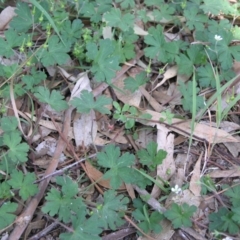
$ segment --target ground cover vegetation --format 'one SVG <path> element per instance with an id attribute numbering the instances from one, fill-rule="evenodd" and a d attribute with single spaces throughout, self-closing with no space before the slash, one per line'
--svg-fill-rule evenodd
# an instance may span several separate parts
<path id="1" fill-rule="evenodd" d="M 239 133 L 240 15 L 240 2 L 227 0 L 135 0 L 64 0 L 54 1 L 50 0 L 8 1 L 0 0 L 0 147 L 0 236 L 4 239 L 57 239 L 88 240 L 106 239 L 166 239 L 240 239 Z"/>

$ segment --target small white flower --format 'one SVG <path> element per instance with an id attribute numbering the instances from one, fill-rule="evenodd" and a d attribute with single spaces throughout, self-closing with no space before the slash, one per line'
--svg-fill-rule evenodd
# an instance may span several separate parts
<path id="1" fill-rule="evenodd" d="M 216 41 L 221 41 L 223 38 L 221 36 L 217 35 L 214 36 L 214 37 Z"/>
<path id="2" fill-rule="evenodd" d="M 221 240 L 232 240 L 232 238 L 231 238 L 227 236 L 228 237 L 226 237 Z"/>
<path id="3" fill-rule="evenodd" d="M 180 189 L 178 185 L 174 185 L 176 186 L 173 188 L 171 188 L 171 191 L 177 194 L 181 193 L 182 191 L 181 187 Z"/>

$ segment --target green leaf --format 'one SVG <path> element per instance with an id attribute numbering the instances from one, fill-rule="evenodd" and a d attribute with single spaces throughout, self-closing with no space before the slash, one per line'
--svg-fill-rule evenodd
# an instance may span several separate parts
<path id="1" fill-rule="evenodd" d="M 167 152 L 163 150 L 157 150 L 158 146 L 158 144 L 152 141 L 146 146 L 146 150 L 144 149 L 137 151 L 137 155 L 143 165 L 147 165 L 151 170 L 154 170 L 158 165 L 162 163 L 162 161 L 166 158 L 167 154 Z"/>
<path id="2" fill-rule="evenodd" d="M 187 84 L 185 84 L 182 82 L 178 83 L 180 84 L 179 89 L 183 96 L 182 102 L 184 110 L 189 111 L 191 112 L 193 107 L 193 89 L 192 86 L 193 82 L 192 81 L 188 81 Z M 198 112 L 204 105 L 203 97 L 202 96 L 194 96 L 195 97 L 196 97 L 196 103 L 197 105 L 196 108 Z M 196 90 L 196 93 L 198 93 L 200 89 L 198 87 Z"/>
<path id="3" fill-rule="evenodd" d="M 215 49 L 215 50 L 217 54 L 218 61 L 219 61 L 223 70 L 227 70 L 231 68 L 233 64 L 233 61 L 234 59 L 238 61 L 240 60 L 240 55 L 239 57 L 240 51 L 240 46 L 232 46 L 230 45 L 232 40 L 233 40 L 233 36 L 231 32 L 223 30 L 218 33 L 215 34 L 218 35 L 222 37 L 222 40 L 216 43 L 216 41 L 212 40 L 212 42 L 211 49 Z M 208 50 L 208 52 L 210 51 L 212 50 Z"/>
<path id="4" fill-rule="evenodd" d="M 108 26 L 116 27 L 120 28 L 123 32 L 128 30 L 133 27 L 134 23 L 134 15 L 129 13 L 123 14 L 119 8 L 112 8 L 111 11 L 104 14 L 104 18 L 107 23 Z"/>
<path id="5" fill-rule="evenodd" d="M 84 2 L 80 10 L 80 13 L 83 14 L 84 17 L 90 18 L 91 21 L 95 23 L 102 21 L 102 17 L 103 13 L 105 13 L 111 10 L 112 8 L 112 1 L 110 0 L 95 0 L 97 1 L 89 2 Z"/>
<path id="6" fill-rule="evenodd" d="M 228 189 L 228 190 L 224 192 L 224 196 L 225 195 L 229 197 L 231 202 L 234 207 L 240 207 L 240 186 L 238 185 L 233 187 L 232 187 Z"/>
<path id="7" fill-rule="evenodd" d="M 36 54 L 36 56 L 40 59 L 42 63 L 45 67 L 50 66 L 57 64 L 61 65 L 67 62 L 68 59 L 70 58 L 68 54 L 66 53 L 70 51 L 69 43 L 68 46 L 65 46 L 56 35 L 54 35 L 50 37 L 47 43 L 47 47 L 42 47 Z"/>
<path id="8" fill-rule="evenodd" d="M 107 81 L 109 84 L 115 75 L 115 71 L 120 70 L 119 63 L 119 57 L 114 54 L 115 53 L 115 49 L 114 45 L 111 40 L 107 39 L 103 40 L 99 40 L 99 48 L 94 42 L 86 44 L 87 52 L 86 54 L 89 59 L 93 60 L 93 62 L 92 66 L 90 70 L 95 74 L 95 77 L 97 81 Z"/>
<path id="9" fill-rule="evenodd" d="M 146 9 L 139 9 L 137 13 L 139 18 L 145 23 L 146 23 L 151 20 L 149 16 L 148 17 Z"/>
<path id="10" fill-rule="evenodd" d="M 173 18 L 173 15 L 175 11 L 175 8 L 171 6 L 168 4 L 162 4 L 160 8 L 158 9 L 154 9 L 153 12 L 153 16 L 155 20 L 155 21 L 170 20 Z"/>
<path id="11" fill-rule="evenodd" d="M 203 13 L 210 14 L 208 13 L 212 14 L 217 15 L 221 13 L 228 14 L 233 10 L 228 0 L 224 0 L 218 1 L 220 0 L 215 0 L 207 1 L 209 0 L 204 0 L 204 2 L 205 3 L 201 4 L 200 9 L 201 9 L 205 12 Z"/>
<path id="12" fill-rule="evenodd" d="M 18 122 L 16 117 L 10 116 L 6 117 L 2 117 L 0 120 L 0 124 L 1 128 L 4 132 L 10 132 L 16 130 L 17 126 L 18 126 Z"/>
<path id="13" fill-rule="evenodd" d="M 191 219 L 190 219 L 195 211 L 197 210 L 197 207 L 193 205 L 191 206 L 187 205 L 189 204 L 184 203 L 182 206 L 175 203 L 173 203 L 170 208 L 165 213 L 164 211 L 164 216 L 169 220 L 172 222 L 174 229 L 182 227 L 191 227 L 192 225 Z"/>
<path id="14" fill-rule="evenodd" d="M 18 204 L 9 202 L 4 202 L 2 206 L 0 208 L 0 229 L 4 229 L 5 228 L 9 225 L 13 223 L 16 217 L 12 212 L 15 212 L 17 210 Z"/>
<path id="15" fill-rule="evenodd" d="M 38 71 L 34 68 L 31 69 L 31 74 L 26 75 L 22 76 L 22 80 L 26 85 L 26 89 L 29 90 L 33 90 L 33 87 L 39 84 L 47 77 L 45 73 L 41 71 Z"/>
<path id="16" fill-rule="evenodd" d="M 113 105 L 116 109 L 118 112 L 119 113 L 123 112 L 122 111 L 121 107 L 118 102 L 114 101 L 113 100 Z"/>
<path id="17" fill-rule="evenodd" d="M 152 184 L 152 182 L 147 176 L 149 175 L 141 169 L 139 170 L 138 170 L 134 168 L 133 169 L 134 171 L 130 174 L 132 174 L 132 178 L 131 183 L 136 185 L 140 187 L 141 189 L 145 189 L 146 187 L 147 186 Z"/>
<path id="18" fill-rule="evenodd" d="M 40 16 L 42 17 L 44 15 L 47 19 L 48 21 L 51 25 L 61 40 L 64 45 L 65 46 L 66 46 L 66 42 L 65 44 L 59 33 L 58 29 L 53 20 L 49 14 L 50 9 L 48 7 L 49 5 L 48 4 L 44 4 L 45 3 L 47 2 L 43 2 L 43 4 L 44 5 L 45 5 L 46 8 L 45 8 L 41 5 L 40 4 L 38 1 L 34 0 L 28 0 L 34 5 L 32 6 L 36 7 L 36 12 L 34 15 L 35 19 L 37 19 L 39 21 Z M 67 15 L 69 14 L 67 12 L 63 12 Z M 36 13 L 41 14 L 41 15 L 37 15 Z M 55 13 L 56 13 L 55 11 L 54 15 L 55 17 Z M 63 18 L 64 19 L 63 17 L 61 20 L 61 22 Z"/>
<path id="19" fill-rule="evenodd" d="M 127 42 L 125 43 L 118 41 L 119 42 L 114 42 L 115 44 L 115 53 L 118 57 L 119 55 L 119 62 L 123 63 L 130 59 L 134 58 L 136 54 L 135 53 L 135 49 L 134 51 L 135 45 L 132 43 Z"/>
<path id="20" fill-rule="evenodd" d="M 162 5 L 162 3 L 163 5 L 165 1 L 163 0 L 145 0 L 144 2 L 146 6 L 148 6 L 161 7 Z"/>
<path id="21" fill-rule="evenodd" d="M 14 195 L 10 190 L 10 186 L 7 182 L 4 182 L 0 183 L 0 199 L 6 200 L 7 199 L 13 196 Z"/>
<path id="22" fill-rule="evenodd" d="M 64 42 L 73 44 L 75 42 L 79 39 L 80 39 L 81 35 L 81 31 L 83 26 L 82 21 L 80 19 L 76 19 L 73 21 L 67 20 L 63 22 L 61 28 L 60 32 L 62 35 L 63 40 L 64 38 Z"/>
<path id="23" fill-rule="evenodd" d="M 149 33 L 146 37 L 145 35 L 144 41 L 147 45 L 151 45 L 150 46 L 145 48 L 144 51 L 145 55 L 153 59 L 157 56 L 157 60 L 162 62 L 164 63 L 168 62 L 172 62 L 175 58 L 179 51 L 179 42 L 166 42 L 163 33 L 163 29 L 161 25 L 157 25 L 156 29 L 155 27 L 150 27 L 148 31 Z"/>
<path id="24" fill-rule="evenodd" d="M 73 229 L 74 231 L 70 233 L 64 233 L 60 234 L 60 239 L 65 240 L 99 240 L 103 239 L 98 235 L 102 232 L 102 221 L 95 214 L 88 218 L 86 218 L 86 211 L 81 210 L 76 213 L 76 216 L 72 217 Z"/>
<path id="25" fill-rule="evenodd" d="M 6 40 L 5 40 L 2 38 L 0 38 L 0 56 L 4 56 L 8 58 L 14 55 L 13 47 L 20 46 L 23 42 L 23 37 L 18 35 L 13 29 L 10 29 L 6 31 L 5 30 L 4 34 L 6 38 Z"/>
<path id="26" fill-rule="evenodd" d="M 209 216 L 209 227 L 210 231 L 216 231 L 214 230 L 222 231 L 226 231 L 230 233 L 231 234 L 235 234 L 239 232 L 239 227 L 237 223 L 235 221 L 234 212 L 230 211 L 227 209 L 223 207 L 222 207 L 220 208 L 219 208 L 218 212 L 214 213 L 211 213 Z"/>
<path id="27" fill-rule="evenodd" d="M 138 206 L 138 207 L 132 214 L 134 218 L 138 221 L 139 221 L 138 225 L 145 233 L 149 233 L 151 231 L 155 232 L 153 233 L 157 233 L 161 232 L 162 228 L 160 223 L 164 218 L 163 214 L 160 213 L 156 211 L 150 214 L 147 212 L 149 212 L 147 206 L 145 205 L 141 206 L 141 204 L 137 204 L 136 206 L 136 200 L 134 205 L 135 207 Z"/>
<path id="28" fill-rule="evenodd" d="M 219 208 L 218 212 L 214 213 L 211 213 L 209 216 L 209 230 L 212 231 L 219 230 L 217 231 L 222 231 L 222 227 L 224 223 L 223 219 L 220 217 L 227 215 L 229 212 L 229 210 L 223 207 L 222 207 L 220 208 Z"/>
<path id="29" fill-rule="evenodd" d="M 178 69 L 179 73 L 184 74 L 188 76 L 191 76 L 193 72 L 194 66 L 194 65 L 205 64 L 206 62 L 206 54 L 202 52 L 204 51 L 203 46 L 199 45 L 192 45 L 187 49 L 186 54 L 179 54 L 179 56 L 175 58 L 178 66 Z"/>
<path id="30" fill-rule="evenodd" d="M 206 87 L 206 88 L 211 86 L 212 88 L 216 87 L 216 80 L 215 75 L 213 71 L 212 66 L 209 64 L 207 64 L 207 65 L 199 67 L 196 72 L 197 72 L 199 80 L 199 85 L 202 87 Z"/>
<path id="31" fill-rule="evenodd" d="M 15 73 L 19 71 L 17 71 L 19 67 L 18 64 L 13 64 L 6 66 L 4 65 L 0 65 L 0 76 L 4 76 L 4 77 L 8 78 L 12 77 L 13 74 L 17 74 Z"/>
<path id="32" fill-rule="evenodd" d="M 233 213 L 232 220 L 239 224 L 240 224 L 240 207 L 236 207 L 235 209 L 235 207 L 231 209 Z"/>
<path id="33" fill-rule="evenodd" d="M 103 221 L 103 225 L 105 229 L 111 228 L 109 229 L 114 230 L 116 230 L 119 226 L 123 225 L 125 221 L 123 219 L 124 212 L 127 210 L 127 204 L 129 201 L 128 197 L 127 199 L 124 195 L 118 195 L 118 197 L 116 192 L 112 190 L 109 190 L 104 193 L 104 202 L 95 210 L 95 214 Z"/>
<path id="34" fill-rule="evenodd" d="M 206 195 L 208 191 L 209 192 L 213 192 L 217 190 L 216 189 L 214 182 L 210 177 L 209 175 L 203 175 L 205 176 L 201 177 L 200 182 L 201 180 L 201 193 L 202 195 Z"/>
<path id="35" fill-rule="evenodd" d="M 32 14 L 28 4 L 23 2 L 18 2 L 16 6 L 16 8 L 15 13 L 18 15 L 11 20 L 10 25 L 13 28 L 17 31 L 20 32 L 26 32 L 28 31 L 30 27 L 34 26 L 34 18 Z"/>
<path id="36" fill-rule="evenodd" d="M 134 58 L 136 54 L 134 48 L 135 50 L 135 44 L 134 44 L 138 39 L 138 37 L 135 33 L 134 35 L 133 29 L 129 29 L 131 30 L 121 33 L 121 34 L 118 41 L 114 41 L 113 43 L 115 43 L 115 54 L 119 56 L 119 61 L 122 63 L 127 62 L 125 61 Z"/>
<path id="37" fill-rule="evenodd" d="M 48 193 L 46 199 L 47 201 L 44 207 L 42 207 L 42 212 L 47 213 L 51 216 L 58 215 L 59 220 L 61 220 L 65 223 L 67 223 L 71 220 L 72 214 L 76 214 L 81 211 L 85 212 L 86 207 L 81 198 L 75 198 L 75 197 L 79 191 L 77 183 L 72 181 L 69 177 L 57 177 L 56 179 L 56 183 L 61 186 L 61 191 L 57 190 L 58 189 L 52 188 Z"/>
<path id="38" fill-rule="evenodd" d="M 208 30 L 211 35 L 213 35 L 213 33 L 219 33 L 224 30 L 230 30 L 232 28 L 232 24 L 228 21 L 230 20 L 223 18 L 225 19 L 222 19 L 218 21 L 216 21 L 212 19 L 208 21 Z"/>
<path id="39" fill-rule="evenodd" d="M 125 122 L 125 127 L 126 129 L 130 129 L 134 127 L 135 123 L 135 120 L 133 119 L 127 119 L 126 124 Z"/>
<path id="40" fill-rule="evenodd" d="M 185 16 L 187 21 L 186 24 L 189 29 L 189 30 L 198 29 L 196 30 L 200 31 L 204 30 L 205 26 L 204 26 L 205 24 L 208 20 L 208 16 L 204 14 L 200 13 L 199 15 L 199 8 L 197 7 L 189 9 L 188 9 L 184 11 L 184 16 Z"/>
<path id="41" fill-rule="evenodd" d="M 134 8 L 135 6 L 135 1 L 133 0 L 116 0 L 117 3 L 120 3 L 121 2 L 120 6 L 124 9 L 130 8 Z"/>
<path id="42" fill-rule="evenodd" d="M 134 92 L 139 89 L 139 87 L 146 83 L 148 80 L 146 73 L 147 72 L 142 72 L 138 74 L 137 74 L 135 78 L 135 79 L 131 77 L 126 78 L 124 81 L 124 88 L 131 91 L 132 92 Z"/>
<path id="43" fill-rule="evenodd" d="M 222 226 L 221 227 L 222 231 L 226 231 L 230 233 L 231 234 L 237 234 L 239 231 L 239 227 L 237 223 L 233 220 L 234 213 L 233 212 L 229 212 L 229 213 L 222 216 L 221 215 L 221 220 L 224 222 Z"/>
<path id="44" fill-rule="evenodd" d="M 162 113 L 162 118 L 160 118 L 160 121 L 167 121 L 168 124 L 172 124 L 172 120 L 174 116 L 174 113 L 173 115 L 169 109 L 165 110 L 167 111 L 160 112 Z"/>
<path id="45" fill-rule="evenodd" d="M 64 98 L 59 91 L 54 90 L 50 93 L 49 89 L 42 87 L 44 86 L 38 86 L 40 87 L 36 88 L 36 92 L 34 95 L 40 102 L 49 104 L 52 108 L 59 112 L 68 108 L 68 105 L 66 101 L 62 99 Z"/>
<path id="46" fill-rule="evenodd" d="M 14 97 L 16 98 L 20 96 L 23 96 L 26 92 L 23 87 L 22 85 L 24 84 L 21 83 L 15 83 L 13 87 L 14 89 L 13 88 Z M 3 95 L 0 97 L 6 98 L 10 98 L 10 85 L 5 85 L 5 86 L 2 91 L 1 95 Z"/>
<path id="47" fill-rule="evenodd" d="M 15 132 L 5 133 L 3 136 L 3 142 L 9 149 L 7 155 L 7 157 L 11 159 L 14 162 L 25 162 L 28 160 L 27 157 L 27 153 L 29 150 L 29 146 L 25 143 L 21 143 L 21 138 L 18 131 L 13 131 Z"/>
<path id="48" fill-rule="evenodd" d="M 76 107 L 78 112 L 81 113 L 88 113 L 92 110 L 94 110 L 104 114 L 109 114 L 111 113 L 108 108 L 107 108 L 104 106 L 109 105 L 112 101 L 111 99 L 104 96 L 103 95 L 98 97 L 96 100 L 94 100 L 92 92 L 88 92 L 87 90 L 83 90 L 81 93 L 80 98 L 75 97 L 71 102 L 72 106 Z"/>
<path id="49" fill-rule="evenodd" d="M 109 168 L 111 170 L 109 170 L 104 174 L 104 178 L 106 179 L 110 179 L 110 184 L 113 189 L 116 189 L 120 187 L 123 182 L 130 183 L 134 180 L 132 178 L 132 174 L 133 170 L 129 167 L 134 163 L 134 155 L 128 153 L 124 153 L 120 158 L 120 151 L 119 147 L 115 147 L 114 145 L 109 145 L 105 147 L 104 152 L 101 152 L 97 153 L 98 164 L 103 167 L 105 168 Z"/>
<path id="50" fill-rule="evenodd" d="M 240 28 L 238 26 L 234 26 L 232 29 L 233 37 L 234 39 L 239 40 L 240 40 Z"/>
<path id="51" fill-rule="evenodd" d="M 34 173 L 27 173 L 24 175 L 21 171 L 13 170 L 13 171 L 11 174 L 11 178 L 12 179 L 8 180 L 8 184 L 12 186 L 13 189 L 18 189 L 19 191 L 20 189 L 19 194 L 23 200 L 27 200 L 30 196 L 34 196 L 38 191 L 38 188 L 36 184 L 33 184 L 33 183 L 36 179 L 36 177 Z"/>

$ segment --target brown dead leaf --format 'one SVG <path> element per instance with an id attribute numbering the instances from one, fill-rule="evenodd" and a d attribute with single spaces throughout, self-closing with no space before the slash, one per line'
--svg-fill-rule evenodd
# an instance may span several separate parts
<path id="1" fill-rule="evenodd" d="M 113 140 L 114 138 L 114 142 L 116 142 L 122 144 L 127 144 L 128 142 L 125 136 L 124 137 L 125 133 L 123 131 L 119 133 L 115 132 L 106 132 L 100 131 L 101 134 L 104 135 Z M 117 136 L 116 138 L 116 134 L 118 134 Z"/>
<path id="2" fill-rule="evenodd" d="M 53 122 L 45 120 L 42 120 L 42 119 L 37 123 L 41 126 L 43 126 L 51 130 L 56 132 L 57 130 L 54 124 L 53 123 Z M 26 112 L 25 111 L 25 115 L 26 115 L 33 121 L 37 121 L 37 118 L 35 116 L 31 116 L 31 114 L 30 114 Z M 71 127 L 69 133 L 68 131 L 68 136 L 72 139 L 74 138 L 73 131 Z M 59 130 L 60 129 L 61 131 L 62 127 L 62 124 L 57 122 L 56 123 L 56 124 Z"/>
<path id="3" fill-rule="evenodd" d="M 154 97 L 147 92 L 144 87 L 140 86 L 139 88 L 142 94 L 146 99 L 148 102 L 152 107 L 155 111 L 160 112 L 164 109 L 163 108 L 154 98 Z"/>
<path id="4" fill-rule="evenodd" d="M 193 173 L 191 178 L 190 183 L 189 190 L 196 196 L 201 196 L 201 192 L 200 177 L 201 171 L 200 169 L 201 165 L 201 161 L 203 153 L 202 151 L 196 163 L 192 173 Z"/>
<path id="5" fill-rule="evenodd" d="M 131 184 L 125 184 L 127 192 L 128 192 L 128 194 L 133 201 L 136 197 L 134 189 Z"/>
<path id="6" fill-rule="evenodd" d="M 160 83 L 159 83 L 154 87 L 152 91 L 153 91 L 162 85 L 169 79 L 175 77 L 177 74 L 177 66 L 175 65 L 173 66 L 168 69 L 167 70 L 163 75 L 163 78 Z"/>
<path id="7" fill-rule="evenodd" d="M 146 148 L 147 144 L 151 141 L 152 141 L 156 142 L 156 134 L 152 131 L 154 130 L 143 128 L 138 131 L 138 139 L 135 140 L 135 143 L 141 148 Z"/>
<path id="8" fill-rule="evenodd" d="M 32 139 L 32 142 L 35 142 L 41 138 L 44 138 L 49 135 L 52 131 L 49 129 L 43 126 L 40 126 L 38 129 L 39 131 L 35 133 Z"/>
<path id="9" fill-rule="evenodd" d="M 239 177 L 240 175 L 240 171 L 239 167 L 236 167 L 236 168 L 228 170 L 215 170 L 209 173 L 208 175 L 212 178 L 224 178 L 235 177 Z"/>
<path id="10" fill-rule="evenodd" d="M 138 107 L 140 103 L 142 95 L 142 93 L 138 90 L 133 93 L 132 93 L 128 90 L 124 89 L 124 79 L 127 78 L 127 75 L 124 74 L 123 76 L 119 78 L 114 82 L 114 86 L 116 86 L 116 88 L 113 88 L 114 91 L 118 99 L 124 103 L 127 104 Z M 119 90 L 120 88 L 121 90 L 121 91 Z"/>
<path id="11" fill-rule="evenodd" d="M 195 124 L 195 125 L 193 134 L 199 138 L 201 138 L 197 140 L 202 140 L 200 139 L 206 140 L 210 143 L 214 143 L 233 142 L 239 142 L 239 140 L 238 140 L 225 131 L 221 129 L 219 129 L 202 124 L 198 123 Z M 171 129 L 175 132 L 177 132 L 182 135 L 188 136 L 190 136 L 192 131 L 191 128 L 191 121 L 187 121 L 177 124 L 173 125 L 175 126 L 173 129 L 171 126 Z M 187 135 L 185 133 L 181 132 L 181 130 L 183 130 L 189 134 Z M 175 128 L 176 127 L 180 129 L 180 132 L 179 130 Z"/>
<path id="12" fill-rule="evenodd" d="M 0 30 L 4 30 L 8 28 L 8 25 L 10 21 L 11 21 L 14 16 L 16 16 L 15 12 L 13 11 L 15 11 L 15 7 L 7 6 L 9 7 L 7 7 L 3 10 L 2 11 L 0 14 Z"/>
<path id="13" fill-rule="evenodd" d="M 35 166 L 37 166 L 44 169 L 47 169 L 48 166 L 51 160 L 52 159 L 50 159 L 46 157 L 42 158 L 40 158 L 36 160 L 35 160 L 31 163 Z"/>
<path id="14" fill-rule="evenodd" d="M 238 157 L 238 155 L 240 151 L 240 138 L 239 136 L 235 136 L 235 138 L 239 140 L 239 142 L 233 143 L 224 143 L 224 144 L 232 155 L 234 157 Z"/>
<path id="15" fill-rule="evenodd" d="M 92 109 L 90 112 L 91 113 L 80 114 L 76 114 L 74 118 L 73 125 L 73 130 L 75 142 L 77 147 L 83 145 L 87 147 L 88 146 L 94 143 L 97 133 L 97 125 L 96 120 L 95 113 Z"/>
<path id="16" fill-rule="evenodd" d="M 234 142 L 239 142 L 239 140 L 232 136 L 228 133 L 226 131 L 205 125 L 200 123 L 195 123 L 195 128 L 193 134 L 194 134 L 193 139 L 195 135 L 196 136 L 198 141 L 205 140 L 209 142 L 209 143 L 213 143 Z M 172 122 L 175 126 L 169 126 L 169 129 L 182 135 L 187 137 L 191 136 L 192 131 L 191 128 L 191 120 L 188 120 L 184 122 L 181 120 L 174 118 L 173 117 Z M 143 122 L 144 125 L 148 125 L 153 126 L 161 124 L 159 123 L 158 123 L 160 118 L 163 118 L 162 114 L 154 111 L 148 110 L 144 110 L 146 111 L 142 111 L 142 113 L 147 113 L 151 115 L 153 117 L 147 123 Z"/>
<path id="17" fill-rule="evenodd" d="M 29 239 L 28 237 L 32 230 L 36 230 L 43 229 L 45 227 L 46 223 L 47 222 L 43 219 L 38 219 L 38 220 L 30 222 L 26 230 L 24 235 L 25 237 L 25 239 Z"/>
<path id="18" fill-rule="evenodd" d="M 103 175 L 103 173 L 98 170 L 87 161 L 86 160 L 85 164 L 88 174 L 88 176 L 98 184 L 105 188 L 111 189 L 110 185 L 110 181 L 108 180 L 102 179 Z M 124 185 L 121 185 L 118 190 L 124 190 L 126 189 Z"/>
<path id="19" fill-rule="evenodd" d="M 174 136 L 173 134 L 169 134 L 169 129 L 159 124 L 160 125 L 157 125 L 158 130 L 157 137 L 158 150 L 162 149 L 166 151 L 167 152 L 167 156 L 166 157 L 161 164 L 157 166 L 157 176 L 166 181 L 174 174 L 176 170 L 175 163 L 173 157 L 174 143 L 173 145 L 174 140 Z M 154 198 L 158 197 L 160 193 L 160 189 L 155 185 L 154 186 L 151 194 Z"/>
<path id="20" fill-rule="evenodd" d="M 40 155 L 41 156 L 45 153 L 50 156 L 53 156 L 56 150 L 57 142 L 57 140 L 56 139 L 51 137 L 47 137 L 45 140 L 38 144 L 38 145 L 35 149 L 36 153 Z M 64 154 L 62 152 L 61 155 L 59 159 L 59 162 L 62 162 L 66 160 L 66 158 Z"/>
<path id="21" fill-rule="evenodd" d="M 199 196 L 195 196 L 192 192 L 187 189 L 185 190 L 183 190 L 181 195 L 177 195 L 175 198 L 175 202 L 179 204 L 187 203 L 189 205 L 195 205 L 197 207 L 200 205 L 201 201 L 201 197 Z"/>

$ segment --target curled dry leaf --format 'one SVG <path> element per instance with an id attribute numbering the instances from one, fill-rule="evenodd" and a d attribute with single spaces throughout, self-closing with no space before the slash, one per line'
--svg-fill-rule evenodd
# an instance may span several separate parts
<path id="1" fill-rule="evenodd" d="M 75 97 L 79 97 L 81 92 L 84 90 L 91 91 L 92 91 L 92 89 L 90 85 L 90 81 L 86 72 L 83 72 L 78 75 L 76 79 L 77 79 L 76 83 L 72 91 L 70 100 L 74 98 Z"/>
<path id="2" fill-rule="evenodd" d="M 14 7 L 9 6 L 5 8 L 0 14 L 0 30 L 4 30 L 8 28 L 8 25 L 10 21 L 11 21 L 14 16 L 16 16 L 15 11 L 15 7 Z"/>
<path id="3" fill-rule="evenodd" d="M 177 66 L 175 65 L 171 67 L 163 74 L 163 77 L 165 78 L 162 79 L 160 83 L 159 83 L 154 87 L 152 91 L 153 91 L 162 85 L 169 79 L 174 77 L 177 76 Z"/>
<path id="4" fill-rule="evenodd" d="M 132 29 L 134 29 L 134 33 L 137 35 L 141 36 L 145 36 L 148 35 L 148 32 L 144 30 L 136 24 L 134 24 L 134 28 Z"/>

